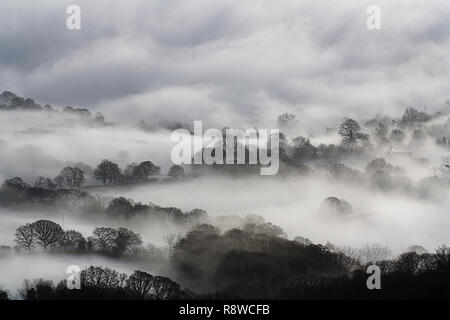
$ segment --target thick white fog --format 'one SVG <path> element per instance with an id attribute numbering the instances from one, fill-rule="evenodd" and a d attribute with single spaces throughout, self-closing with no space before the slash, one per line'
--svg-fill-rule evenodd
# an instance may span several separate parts
<path id="1" fill-rule="evenodd" d="M 140 162 L 150 158 L 154 163 L 168 164 L 170 160 L 170 149 L 173 144 L 170 139 L 170 131 L 164 130 L 149 134 L 136 128 L 118 125 L 102 127 L 91 127 L 84 125 L 78 119 L 55 114 L 49 115 L 45 113 L 3 112 L 0 116 L 0 147 L 2 156 L 0 160 L 0 176 L 4 179 L 16 176 L 32 179 L 38 176 L 45 176 L 54 177 L 66 164 L 82 162 L 94 168 L 103 159 L 109 159 L 123 166 L 132 162 Z"/>
<path id="2" fill-rule="evenodd" d="M 263 216 L 265 220 L 281 226 L 291 238 L 299 235 L 310 239 L 314 242 L 324 244 L 328 241 L 336 244 L 357 247 L 373 243 L 387 245 L 396 253 L 414 244 L 419 244 L 431 250 L 449 240 L 447 231 L 450 226 L 450 218 L 448 214 L 448 200 L 436 201 L 422 201 L 397 193 L 388 194 L 371 190 L 365 190 L 355 185 L 351 186 L 340 183 L 334 184 L 324 178 L 315 178 L 294 177 L 282 179 L 264 178 L 234 179 L 221 177 L 221 178 L 204 178 L 174 185 L 137 187 L 130 190 L 120 189 L 106 192 L 110 195 L 124 195 L 143 202 L 150 201 L 166 206 L 175 206 L 187 210 L 198 207 L 205 209 L 211 216 L 256 214 Z M 324 199 L 331 196 L 344 199 L 352 205 L 355 213 L 351 218 L 331 220 L 321 217 L 319 209 Z M 447 189 L 446 200 L 450 194 Z"/>
<path id="3" fill-rule="evenodd" d="M 432 249 L 447 240 L 446 233 L 450 220 L 446 215 L 448 189 L 438 199 L 419 199 L 401 192 L 379 192 L 356 185 L 332 181 L 319 172 L 313 176 L 267 177 L 252 177 L 235 179 L 223 177 L 206 177 L 175 183 L 156 183 L 143 186 L 102 188 L 87 189 L 94 194 L 129 197 L 144 203 L 150 202 L 163 206 L 178 207 L 186 211 L 196 208 L 206 209 L 210 216 L 259 214 L 270 222 L 280 225 L 292 237 L 299 235 L 305 236 L 316 242 L 324 243 L 328 241 L 344 245 L 359 246 L 368 243 L 377 243 L 388 245 L 397 251 L 404 247 L 417 243 Z M 164 173 L 170 165 L 170 151 L 174 143 L 170 139 L 170 131 L 164 130 L 145 132 L 137 128 L 121 125 L 90 127 L 54 115 L 52 119 L 44 113 L 2 112 L 0 119 L 2 156 L 0 162 L 0 176 L 4 179 L 19 175 L 32 184 L 36 177 L 41 175 L 53 178 L 67 163 L 85 163 L 93 168 L 103 159 L 110 159 L 123 167 L 128 163 L 149 160 L 162 167 Z M 394 162 L 413 183 L 433 174 L 433 169 L 439 166 L 446 152 L 438 148 L 430 141 L 412 149 L 415 157 L 426 157 L 430 162 L 426 165 L 420 165 L 411 161 L 399 160 Z M 356 215 L 349 220 L 332 222 L 320 219 L 317 211 L 324 199 L 331 196 L 344 199 L 353 206 Z M 2 211 L 1 236 L 2 244 L 12 245 L 13 229 L 30 217 L 23 213 L 14 213 Z M 338 136 L 321 134 L 310 139 L 314 143 L 339 143 Z M 70 216 L 65 219 L 66 227 L 88 231 L 96 226 L 86 226 L 80 221 L 71 221 Z M 359 160 L 350 160 L 345 163 L 354 168 L 363 170 L 367 162 Z M 161 233 L 156 237 L 147 237 L 144 228 L 138 229 L 153 244 L 161 244 Z M 379 156 L 385 156 L 386 148 L 377 151 Z M 90 183 L 98 185 L 98 180 Z"/>

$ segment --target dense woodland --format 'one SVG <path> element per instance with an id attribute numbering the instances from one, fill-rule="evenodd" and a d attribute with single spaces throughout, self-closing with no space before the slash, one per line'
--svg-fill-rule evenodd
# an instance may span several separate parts
<path id="1" fill-rule="evenodd" d="M 243 228 L 222 232 L 216 227 L 206 224 L 193 226 L 191 231 L 171 243 L 170 262 L 176 271 L 176 277 L 193 289 L 181 289 L 180 285 L 170 279 L 138 271 L 129 276 L 104 267 L 92 266 L 82 271 L 81 276 L 82 290 L 68 290 L 65 279 L 58 284 L 42 279 L 25 282 L 19 293 L 22 299 L 216 299 L 224 298 L 243 299 L 303 299 L 320 298 L 335 299 L 354 298 L 358 299 L 375 298 L 444 298 L 449 296 L 450 248 L 442 246 L 431 254 L 417 245 L 393 260 L 381 260 L 387 248 L 369 247 L 360 249 L 358 254 L 363 255 L 369 260 L 365 265 L 330 244 L 326 246 L 313 244 L 300 237 L 291 241 L 279 236 L 282 230 L 271 225 L 246 224 Z M 27 229 L 33 229 L 37 244 L 57 254 L 65 250 L 75 251 L 95 250 L 100 254 L 113 254 L 119 259 L 139 254 L 140 238 L 130 230 L 120 229 L 97 228 L 87 241 L 82 235 L 73 230 L 65 231 L 51 221 L 36 221 L 31 224 L 19 227 L 16 233 L 18 245 L 27 246 L 23 239 Z M 382 290 L 367 291 L 365 266 L 374 263 L 382 267 Z M 54 235 L 50 240 L 43 236 L 42 229 L 46 223 Z M 209 294 L 196 294 L 195 289 Z M 6 299 L 8 294 L 3 291 L 1 296 Z"/>

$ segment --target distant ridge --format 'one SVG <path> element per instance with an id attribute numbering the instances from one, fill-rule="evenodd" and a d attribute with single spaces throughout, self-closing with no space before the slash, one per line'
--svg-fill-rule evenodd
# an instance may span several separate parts
<path id="1" fill-rule="evenodd" d="M 61 112 L 76 115 L 84 119 L 90 120 L 94 120 L 100 122 L 104 122 L 104 116 L 98 111 L 94 117 L 88 108 L 75 108 L 70 106 L 64 107 L 61 111 L 54 109 L 51 105 L 47 104 L 43 106 L 37 103 L 31 98 L 24 98 L 19 96 L 12 92 L 8 91 L 3 91 L 0 95 L 0 110 L 17 111 L 38 111 L 57 112 Z"/>

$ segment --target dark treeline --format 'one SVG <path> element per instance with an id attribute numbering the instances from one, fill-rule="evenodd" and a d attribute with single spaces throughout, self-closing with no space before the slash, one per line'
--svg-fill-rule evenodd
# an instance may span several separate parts
<path id="1" fill-rule="evenodd" d="M 131 164 L 125 169 L 123 175 L 121 170 L 118 165 L 108 160 L 103 160 L 97 167 L 94 172 L 95 179 L 102 181 L 103 184 L 117 184 L 129 182 L 139 182 L 143 181 L 148 180 L 149 176 L 154 175 L 159 173 L 160 168 L 156 166 L 150 161 L 146 161 L 139 164 Z"/>
<path id="2" fill-rule="evenodd" d="M 60 111 L 47 104 L 43 106 L 37 103 L 31 98 L 24 98 L 17 95 L 9 91 L 4 91 L 0 96 L 0 110 L 15 111 L 44 111 L 50 114 L 55 113 L 62 113 L 68 115 L 72 115 L 78 117 L 82 120 L 91 124 L 100 125 L 107 125 L 103 116 L 102 113 L 98 112 L 94 115 L 86 108 L 76 108 L 69 106 L 66 107 Z"/>
<path id="3" fill-rule="evenodd" d="M 94 196 L 88 192 L 74 189 L 50 189 L 31 186 L 27 185 L 19 176 L 11 179 L 4 181 L 0 188 L 0 206 L 7 207 L 18 208 L 47 209 L 51 208 L 55 209 L 76 210 L 89 216 L 96 215 L 105 215 L 111 218 L 124 218 L 143 217 L 163 222 L 167 222 L 183 224 L 194 224 L 204 221 L 207 217 L 206 211 L 199 209 L 194 209 L 188 212 L 184 212 L 178 208 L 170 207 L 163 207 L 153 204 L 145 204 L 121 197 L 114 198 L 109 201 Z"/>
<path id="4" fill-rule="evenodd" d="M 160 174 L 160 167 L 147 160 L 140 163 L 133 163 L 129 164 L 122 170 L 119 165 L 109 160 L 104 159 L 97 166 L 93 172 L 93 177 L 98 181 L 102 182 L 103 185 L 120 185 L 140 183 L 148 181 L 153 177 Z M 177 179 L 181 178 L 185 175 L 184 168 L 178 165 L 172 165 L 169 169 L 167 176 L 173 179 Z"/>
<path id="5" fill-rule="evenodd" d="M 266 228 L 256 228 L 250 225 L 242 229 L 233 229 L 223 233 L 213 226 L 200 224 L 175 244 L 172 256 L 172 261 L 180 277 L 186 280 L 194 290 L 203 289 L 213 293 L 202 296 L 204 298 L 261 299 L 298 299 L 321 298 L 333 299 L 358 298 L 450 298 L 450 248 L 443 246 L 437 249 L 435 254 L 422 252 L 419 250 L 406 252 L 393 260 L 377 260 L 377 255 L 373 255 L 369 264 L 377 264 L 382 270 L 381 280 L 382 290 L 368 290 L 366 284 L 367 277 L 366 264 L 362 264 L 354 259 L 327 246 L 316 245 L 300 237 L 300 241 L 290 241 L 276 236 L 277 232 L 261 232 Z"/>
<path id="6" fill-rule="evenodd" d="M 156 166 L 150 161 L 145 161 L 138 164 L 134 163 L 130 164 L 122 171 L 118 165 L 108 160 L 103 160 L 93 171 L 92 175 L 95 179 L 100 181 L 104 184 L 113 185 L 118 185 L 138 183 L 150 181 L 151 177 L 160 174 L 160 167 Z M 53 179 L 46 177 L 37 177 L 32 186 L 39 188 L 52 190 L 57 189 L 80 189 L 87 180 L 85 172 L 77 166 L 69 166 L 63 168 L 57 176 Z M 184 169 L 180 166 L 174 165 L 169 169 L 168 176 L 172 179 L 176 179 L 184 176 Z M 31 186 L 23 181 L 15 181 L 11 179 L 11 183 L 20 183 L 24 186 Z"/>
<path id="7" fill-rule="evenodd" d="M 142 246 L 142 240 L 140 235 L 128 229 L 121 227 L 117 228 L 105 227 L 96 227 L 92 233 L 87 239 L 79 232 L 75 230 L 63 230 L 59 224 L 49 220 L 37 220 L 37 221 L 20 226 L 16 229 L 15 236 L 15 240 L 17 247 L 30 251 L 39 246 L 43 249 L 53 252 L 86 253 L 93 253 L 120 257 L 124 255 L 135 256 L 145 254 L 145 250 Z"/>
<path id="8" fill-rule="evenodd" d="M 179 284 L 166 277 L 152 275 L 142 271 L 135 271 L 132 275 L 127 275 L 108 268 L 97 266 L 90 266 L 80 272 L 80 289 L 69 289 L 67 280 L 63 280 L 55 285 L 52 280 L 38 279 L 31 281 L 25 280 L 23 286 L 18 290 L 19 298 L 26 300 L 70 300 L 74 299 L 93 300 L 100 300 L 104 299 L 113 300 L 125 300 L 129 299 L 138 300 L 157 300 L 190 299 L 195 295 L 187 289 L 182 289 Z M 4 300 L 8 299 L 8 294 L 5 290 L 0 290 L 0 300 Z"/>
<path id="9" fill-rule="evenodd" d="M 170 262 L 174 272 L 174 279 L 188 287 L 190 290 L 180 290 L 180 286 L 171 280 L 164 278 L 162 289 L 146 289 L 155 286 L 156 277 L 138 271 L 128 278 L 111 270 L 92 266 L 82 272 L 82 290 L 69 290 L 64 280 L 56 286 L 45 280 L 26 281 L 20 292 L 21 297 L 25 299 L 164 299 L 178 298 L 209 299 L 374 299 L 388 298 L 393 299 L 418 298 L 450 298 L 450 247 L 440 246 L 435 253 L 429 253 L 420 246 L 413 246 L 395 259 L 387 260 L 384 253 L 385 248 L 369 248 L 365 251 L 367 262 L 363 263 L 331 245 L 322 245 L 314 244 L 306 238 L 298 237 L 292 241 L 285 239 L 283 229 L 268 223 L 249 223 L 241 227 L 222 232 L 216 227 L 208 224 L 195 225 L 188 233 L 174 241 L 170 253 Z M 370 264 L 375 264 L 381 268 L 381 290 L 368 290 L 366 283 L 368 276 L 366 269 Z"/>

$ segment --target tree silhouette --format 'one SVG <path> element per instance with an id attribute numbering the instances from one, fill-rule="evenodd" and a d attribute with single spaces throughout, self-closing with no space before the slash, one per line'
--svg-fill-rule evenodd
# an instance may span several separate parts
<path id="1" fill-rule="evenodd" d="M 73 230 L 69 230 L 65 231 L 59 242 L 59 245 L 66 251 L 84 251 L 85 249 L 86 244 L 86 240 L 82 235 L 80 232 Z"/>
<path id="2" fill-rule="evenodd" d="M 114 270 L 97 266 L 91 266 L 86 269 L 82 270 L 80 275 L 82 287 L 88 288 L 99 289 L 114 289 L 123 286 L 126 276 L 125 274 L 121 274 Z"/>
<path id="3" fill-rule="evenodd" d="M 15 236 L 15 240 L 18 246 L 21 247 L 25 248 L 29 251 L 31 251 L 31 248 L 34 246 L 35 232 L 32 224 L 28 223 L 28 224 L 21 226 L 20 226 L 16 229 Z"/>
<path id="4" fill-rule="evenodd" d="M 116 229 L 116 236 L 114 240 L 115 248 L 115 253 L 120 256 L 121 255 L 125 253 L 126 251 L 134 249 L 142 244 L 142 240 L 139 234 L 137 234 L 132 231 L 125 228 L 119 227 L 121 228 Z"/>
<path id="5" fill-rule="evenodd" d="M 142 271 L 136 271 L 130 275 L 126 281 L 126 289 L 131 293 L 133 297 L 137 298 L 144 299 L 152 298 L 151 292 L 152 288 L 152 281 L 154 277 L 152 275 Z"/>
<path id="6" fill-rule="evenodd" d="M 119 177 L 120 177 L 121 171 L 118 165 L 110 161 L 105 159 L 98 165 L 94 172 L 94 176 L 96 180 L 101 180 L 104 185 L 107 181 L 110 184 L 116 183 Z"/>
<path id="7" fill-rule="evenodd" d="M 45 249 L 49 246 L 59 241 L 63 237 L 64 233 L 60 225 L 48 220 L 38 220 L 32 224 L 33 230 L 38 243 Z"/>
<path id="8" fill-rule="evenodd" d="M 114 241 L 117 235 L 117 231 L 113 228 L 107 227 L 96 227 L 93 232 L 93 236 L 92 236 L 88 238 L 93 244 L 95 248 L 99 249 L 102 253 L 106 254 L 107 252 L 112 250 L 114 245 Z"/>
<path id="9" fill-rule="evenodd" d="M 130 216 L 133 212 L 134 207 L 132 201 L 129 200 L 123 197 L 118 197 L 120 198 L 114 198 L 110 203 L 107 208 L 107 213 L 112 216 Z"/>
<path id="10" fill-rule="evenodd" d="M 62 169 L 60 173 L 54 180 L 59 187 L 64 188 L 79 188 L 85 181 L 84 175 L 83 171 L 76 167 L 64 167 L 66 168 Z"/>
<path id="11" fill-rule="evenodd" d="M 352 119 L 348 119 L 341 123 L 338 129 L 338 132 L 346 142 L 353 142 L 360 138 L 363 134 L 362 129 L 358 122 Z"/>
<path id="12" fill-rule="evenodd" d="M 148 180 L 149 176 L 151 175 L 155 175 L 159 173 L 160 167 L 156 166 L 150 161 L 144 161 L 135 167 L 133 171 L 133 176 L 139 181 L 143 181 Z"/>
<path id="13" fill-rule="evenodd" d="M 23 179 L 19 177 L 15 177 L 4 181 L 2 185 L 3 187 L 7 187 L 15 189 L 24 189 L 29 187 L 29 185 L 23 181 Z"/>
<path id="14" fill-rule="evenodd" d="M 152 280 L 152 286 L 151 293 L 158 299 L 165 300 L 178 298 L 181 292 L 180 285 L 168 278 L 160 276 L 155 276 Z"/>

